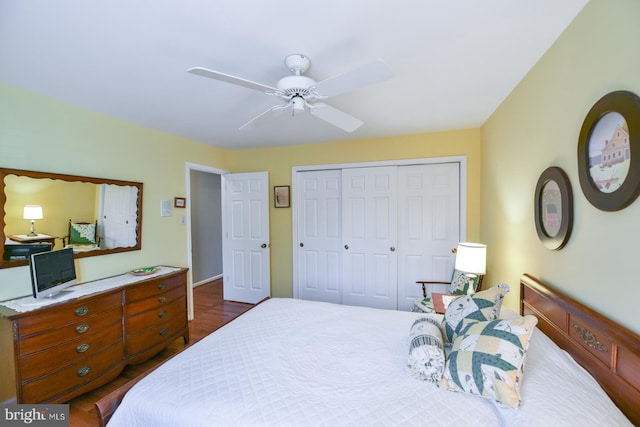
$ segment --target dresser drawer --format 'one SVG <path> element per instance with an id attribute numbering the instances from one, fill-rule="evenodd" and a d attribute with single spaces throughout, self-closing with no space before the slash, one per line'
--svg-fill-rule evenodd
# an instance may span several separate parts
<path id="1" fill-rule="evenodd" d="M 124 356 L 123 344 L 120 340 L 119 342 L 101 352 L 97 353 L 92 356 L 58 370 L 53 371 L 48 375 L 32 381 L 22 381 L 22 403 L 43 402 L 51 400 L 57 396 L 67 393 L 74 389 L 94 380 L 111 370 L 121 365 L 121 360 Z M 53 360 L 52 365 L 57 364 Z"/>
<path id="2" fill-rule="evenodd" d="M 65 343 L 21 358 L 19 365 L 20 378 L 24 380 L 37 377 L 48 373 L 51 369 L 53 360 L 55 365 L 60 367 L 69 364 L 73 364 L 100 352 L 115 343 L 123 340 L 121 323 L 119 319 L 107 327 L 87 336 L 79 336 L 72 340 Z"/>
<path id="3" fill-rule="evenodd" d="M 160 309 L 177 299 L 185 296 L 185 291 L 184 287 L 177 287 L 156 295 L 125 304 L 125 316 L 130 316 L 149 310 L 153 310 Z"/>
<path id="4" fill-rule="evenodd" d="M 62 304 L 39 310 L 17 320 L 18 334 L 21 336 L 29 335 L 57 328 L 63 325 L 86 318 L 94 314 L 118 307 L 122 306 L 122 295 L 120 291 L 116 291 L 106 294 L 102 294 L 98 296 L 81 299 L 77 301 L 72 301 Z"/>
<path id="5" fill-rule="evenodd" d="M 139 331 L 141 331 L 158 324 L 170 321 L 178 317 L 182 319 L 186 319 L 186 297 L 182 296 L 177 299 L 158 308 L 149 310 L 126 318 L 125 321 L 125 329 L 129 335 L 134 334 Z"/>
<path id="6" fill-rule="evenodd" d="M 141 332 L 141 333 L 131 336 L 127 336 L 125 339 L 126 352 L 130 355 L 134 355 L 145 350 L 165 342 L 170 339 L 174 338 L 186 328 L 187 328 L 186 318 L 178 316 L 168 322 L 160 323 Z"/>
<path id="7" fill-rule="evenodd" d="M 173 277 L 164 279 L 159 279 L 138 285 L 132 285 L 126 288 L 125 289 L 125 302 L 127 303 L 153 296 L 163 294 L 175 288 L 184 288 L 185 282 L 185 276 L 183 275 Z"/>
<path id="8" fill-rule="evenodd" d="M 88 336 L 100 331 L 106 327 L 116 322 L 122 323 L 122 306 L 118 306 L 114 309 L 79 319 L 75 318 L 73 323 L 69 323 L 54 330 L 50 330 L 45 333 L 33 335 L 21 339 L 17 342 L 20 355 L 25 355 L 47 349 L 48 348 L 75 339 L 80 336 Z"/>

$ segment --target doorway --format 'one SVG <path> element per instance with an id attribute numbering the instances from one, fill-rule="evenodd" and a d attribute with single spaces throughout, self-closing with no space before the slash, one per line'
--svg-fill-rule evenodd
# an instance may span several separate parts
<path id="1" fill-rule="evenodd" d="M 195 303 L 194 299 L 193 288 L 223 277 L 222 234 L 222 175 L 228 173 L 228 171 L 192 163 L 186 163 L 186 175 L 187 199 L 185 221 L 187 228 L 187 254 L 191 287 L 190 291 L 191 295 L 192 307 Z M 193 319 L 193 311 L 191 307 L 189 319 Z"/>

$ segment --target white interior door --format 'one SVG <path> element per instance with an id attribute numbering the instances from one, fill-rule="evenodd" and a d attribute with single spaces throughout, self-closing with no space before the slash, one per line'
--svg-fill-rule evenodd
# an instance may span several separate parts
<path id="1" fill-rule="evenodd" d="M 344 169 L 342 173 L 342 223 L 343 227 L 342 302 L 346 304 L 392 309 L 397 309 L 397 166 L 392 166 Z"/>
<path id="2" fill-rule="evenodd" d="M 298 220 L 297 225 L 297 268 L 299 273 L 297 279 L 298 297 L 302 299 L 339 303 L 342 299 L 341 290 L 341 197 L 341 173 L 339 169 L 301 172 L 298 178 L 296 198 Z"/>
<path id="3" fill-rule="evenodd" d="M 451 163 L 405 166 L 398 168 L 398 213 L 399 217 L 398 226 L 399 237 L 398 248 L 398 310 L 411 310 L 415 299 L 422 295 L 421 287 L 415 283 L 419 280 L 435 280 L 446 281 L 451 280 L 455 257 L 451 250 L 456 247 L 460 239 L 460 164 Z"/>
<path id="4" fill-rule="evenodd" d="M 223 211 L 223 285 L 224 299 L 255 304 L 270 295 L 269 201 L 268 172 L 253 172 L 255 173 L 228 174 L 223 176 L 225 205 Z"/>
<path id="5" fill-rule="evenodd" d="M 106 249 L 135 246 L 137 242 L 137 211 L 138 189 L 132 186 L 126 186 L 106 184 L 101 184 L 101 213 L 99 223 L 98 232 L 101 237 L 101 246 Z"/>

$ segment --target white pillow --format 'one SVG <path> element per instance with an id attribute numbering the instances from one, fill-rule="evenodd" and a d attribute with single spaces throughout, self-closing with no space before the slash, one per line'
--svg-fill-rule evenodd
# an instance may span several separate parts
<path id="1" fill-rule="evenodd" d="M 421 317 L 416 320 L 411 327 L 410 332 L 410 351 L 407 365 L 410 374 L 422 380 L 436 383 L 441 379 L 445 365 L 445 356 L 441 330 L 439 321 L 428 317 Z"/>

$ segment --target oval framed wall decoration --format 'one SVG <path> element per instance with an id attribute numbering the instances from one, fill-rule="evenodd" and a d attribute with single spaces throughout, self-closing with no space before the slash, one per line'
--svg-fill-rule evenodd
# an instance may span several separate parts
<path id="1" fill-rule="evenodd" d="M 541 175 L 538 180 L 535 191 L 534 211 L 536 231 L 541 242 L 547 249 L 558 250 L 565 246 L 571 234 L 573 223 L 573 196 L 570 182 L 565 172 L 560 167 L 548 167 Z"/>
<path id="2" fill-rule="evenodd" d="M 583 122 L 578 141 L 578 168 L 580 185 L 585 196 L 590 203 L 597 208 L 606 211 L 616 211 L 624 208 L 633 202 L 640 193 L 640 98 L 630 91 L 614 91 L 604 96 L 594 104 Z"/>

